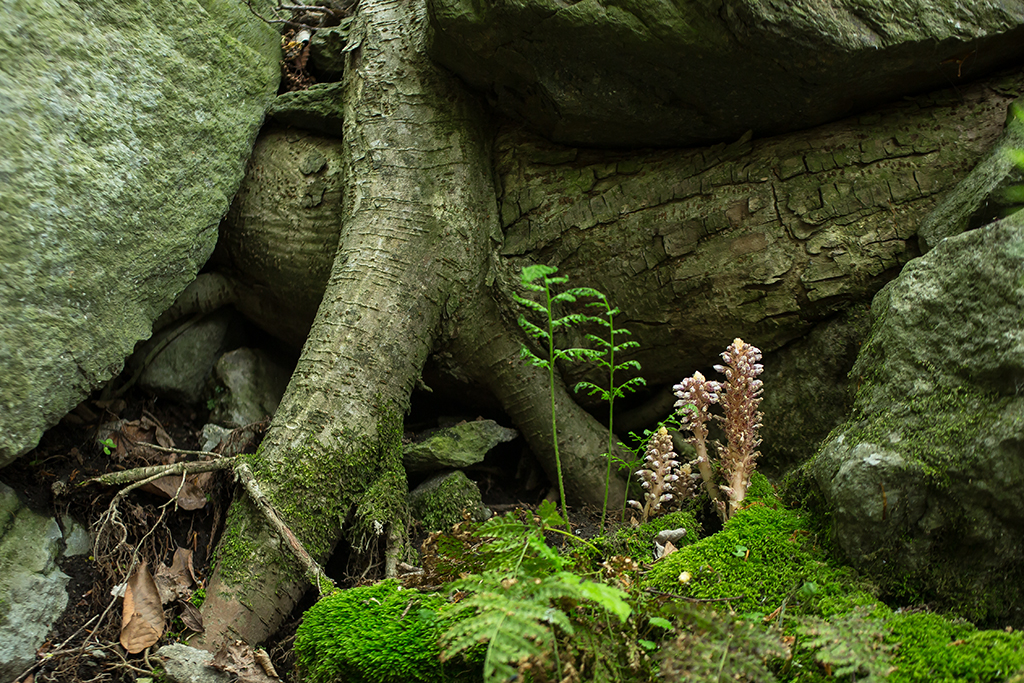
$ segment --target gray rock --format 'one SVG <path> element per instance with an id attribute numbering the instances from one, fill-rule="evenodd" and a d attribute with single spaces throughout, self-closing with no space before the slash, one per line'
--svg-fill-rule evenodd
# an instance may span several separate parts
<path id="1" fill-rule="evenodd" d="M 408 500 L 413 516 L 421 522 L 425 531 L 449 530 L 454 524 L 463 521 L 463 511 L 467 511 L 475 521 L 484 521 L 491 516 L 490 510 L 483 505 L 479 487 L 460 470 L 437 473 L 425 481 L 410 492 Z"/>
<path id="2" fill-rule="evenodd" d="M 274 29 L 258 20 L 242 2 L 156 3 L 130 0 L 113 3 L 4 3 L 0 9 L 0 49 L 18 58 L 0 61 L 0 173 L 5 195 L 0 212 L 0 260 L 4 265 L 0 295 L 0 467 L 34 447 L 45 430 L 120 369 L 138 340 L 149 337 L 152 322 L 193 278 L 214 249 L 218 224 L 239 184 L 251 146 L 279 81 L 280 38 Z"/>
<path id="3" fill-rule="evenodd" d="M 63 530 L 64 544 L 63 557 L 71 557 L 91 554 L 93 550 L 93 539 L 87 527 L 70 516 L 65 516 L 61 519 Z"/>
<path id="4" fill-rule="evenodd" d="M 228 349 L 236 345 L 243 339 L 244 320 L 234 309 L 222 309 L 202 317 L 191 325 L 188 321 L 180 321 L 186 326 L 183 332 L 179 326 L 172 326 L 141 346 L 128 362 L 129 369 L 146 362 L 139 380 L 140 386 L 158 395 L 186 404 L 196 404 L 202 400 L 207 382 L 219 357 Z M 166 338 L 173 339 L 151 359 L 151 354 L 157 345 L 163 343 Z"/>
<path id="5" fill-rule="evenodd" d="M 758 137 L 813 126 L 900 96 L 974 79 L 996 66 L 1017 62 L 1024 53 L 1024 7 L 1019 3 L 987 3 L 946 0 L 919 0 L 910 6 L 900 0 L 799 0 L 783 3 L 742 0 L 732 2 L 621 0 L 611 3 L 590 1 L 553 3 L 546 0 L 512 0 L 487 3 L 458 0 L 430 0 L 433 57 L 486 95 L 501 112 L 526 120 L 534 130 L 560 143 L 603 146 L 688 145 L 736 139 L 752 128 Z"/>
<path id="6" fill-rule="evenodd" d="M 761 407 L 764 417 L 760 433 L 763 441 L 758 466 L 779 474 L 802 463 L 815 454 L 829 432 L 848 418 L 855 388 L 848 377 L 861 345 L 870 332 L 869 308 L 862 303 L 815 327 L 807 336 L 765 356 L 763 373 L 764 391 Z"/>
<path id="7" fill-rule="evenodd" d="M 165 678 L 173 683 L 228 683 L 235 677 L 231 674 L 209 666 L 213 660 L 213 653 L 178 643 L 170 645 L 166 645 L 158 649 L 155 656 L 162 662 Z"/>
<path id="8" fill-rule="evenodd" d="M 232 429 L 215 424 L 209 423 L 203 426 L 202 431 L 202 435 L 203 441 L 202 450 L 210 452 L 232 433 Z"/>
<path id="9" fill-rule="evenodd" d="M 231 427 L 241 427 L 274 415 L 290 379 L 291 370 L 278 364 L 265 351 L 241 348 L 224 354 L 218 361 L 215 370 L 218 383 L 226 389 L 216 400 L 217 404 L 210 414 L 211 421 Z"/>
<path id="10" fill-rule="evenodd" d="M 423 441 L 405 446 L 403 456 L 404 465 L 409 472 L 426 472 L 449 468 L 462 468 L 481 462 L 489 451 L 500 443 L 510 441 L 518 436 L 518 431 L 502 427 L 492 420 L 477 420 L 462 423 L 433 433 Z"/>
<path id="11" fill-rule="evenodd" d="M 319 29 L 314 33 L 310 42 L 310 59 L 317 70 L 329 75 L 340 75 L 344 72 L 345 64 L 345 55 L 343 51 L 347 44 L 353 17 L 347 17 L 342 19 L 338 26 Z"/>
<path id="12" fill-rule="evenodd" d="M 49 630 L 68 604 L 66 588 L 69 578 L 55 564 L 61 545 L 61 533 L 55 519 L 40 515 L 23 506 L 14 490 L 0 482 L 0 681 L 12 681 L 35 661 L 37 648 L 43 643 Z"/>
<path id="13" fill-rule="evenodd" d="M 907 264 L 900 276 L 878 294 L 872 304 L 873 330 L 851 373 L 859 384 L 851 419 L 833 433 L 809 468 L 831 509 L 836 539 L 847 555 L 889 589 L 922 600 L 937 597 L 955 605 L 961 612 L 982 620 L 1020 619 L 1024 614 L 1024 496 L 1024 306 L 1024 214 L 941 241 L 931 252 Z"/>

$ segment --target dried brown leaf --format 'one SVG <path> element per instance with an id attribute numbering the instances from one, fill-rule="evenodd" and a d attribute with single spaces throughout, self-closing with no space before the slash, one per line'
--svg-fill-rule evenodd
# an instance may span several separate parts
<path id="1" fill-rule="evenodd" d="M 241 641 L 235 641 L 231 643 L 225 643 L 215 655 L 211 664 L 215 668 L 237 675 L 237 683 L 276 683 L 280 681 L 275 672 L 272 677 L 260 664 L 255 653 L 250 646 Z M 272 665 L 269 670 L 273 671 Z"/>
<path id="2" fill-rule="evenodd" d="M 199 609 L 192 604 L 186 601 L 181 601 L 182 611 L 180 616 L 182 621 L 186 627 L 194 631 L 201 633 L 205 631 L 204 623 L 202 615 Z"/>
<path id="3" fill-rule="evenodd" d="M 194 510 L 203 508 L 207 501 L 206 494 L 196 483 L 196 475 L 187 476 L 183 486 L 181 475 L 168 475 L 143 486 L 139 489 L 144 491 L 171 499 L 177 496 L 177 505 L 184 510 Z"/>
<path id="4" fill-rule="evenodd" d="M 178 548 L 175 553 L 174 558 L 170 567 L 160 563 L 155 572 L 154 579 L 160 595 L 162 604 L 166 605 L 175 600 L 187 598 L 190 594 L 194 579 L 192 572 L 191 561 L 192 551 L 188 549 Z"/>
<path id="5" fill-rule="evenodd" d="M 142 563 L 129 579 L 126 589 L 123 608 L 120 642 L 130 654 L 138 653 L 156 643 L 164 632 L 164 615 L 158 589 L 146 563 Z"/>

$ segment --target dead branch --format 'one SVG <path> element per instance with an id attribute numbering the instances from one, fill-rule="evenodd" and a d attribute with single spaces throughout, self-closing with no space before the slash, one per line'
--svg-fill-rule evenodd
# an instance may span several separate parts
<path id="1" fill-rule="evenodd" d="M 322 583 L 326 582 L 329 588 L 337 587 L 332 579 L 326 575 L 321 567 L 309 554 L 299 540 L 283 521 L 277 511 L 261 491 L 252 473 L 247 464 L 243 462 L 236 467 L 235 471 L 247 493 L 273 527 L 281 536 L 304 569 L 307 579 L 316 586 L 321 596 L 326 591 Z"/>
<path id="2" fill-rule="evenodd" d="M 82 481 L 77 485 L 81 487 L 95 483 L 108 486 L 126 484 L 132 484 L 118 493 L 117 499 L 121 499 L 132 490 L 164 476 L 184 474 L 192 474 L 230 469 L 234 467 L 238 461 L 235 457 L 227 458 L 220 457 L 218 454 L 199 451 L 185 451 L 178 449 L 169 449 L 146 443 L 146 447 L 181 454 L 200 454 L 217 456 L 217 460 L 180 462 L 166 465 L 156 465 L 115 472 L 108 473 Z"/>

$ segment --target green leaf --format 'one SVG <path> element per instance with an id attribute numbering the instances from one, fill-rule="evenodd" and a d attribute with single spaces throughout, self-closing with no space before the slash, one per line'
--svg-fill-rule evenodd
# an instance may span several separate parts
<path id="1" fill-rule="evenodd" d="M 1021 167 L 1024 167 L 1024 150 L 1020 149 L 1009 149 L 1005 151 L 1007 155 L 1014 164 Z"/>
<path id="2" fill-rule="evenodd" d="M 545 368 L 549 368 L 549 362 L 546 360 L 539 357 L 530 351 L 527 347 L 523 346 L 520 350 L 520 358 L 529 364 L 536 367 Z"/>
<path id="3" fill-rule="evenodd" d="M 628 594 L 621 590 L 607 584 L 584 580 L 577 575 L 563 572 L 557 575 L 565 583 L 574 585 L 577 589 L 580 596 L 592 601 L 604 609 L 610 612 L 619 618 L 621 622 L 625 622 L 633 610 L 626 601 Z"/>
<path id="4" fill-rule="evenodd" d="M 521 305 L 539 313 L 546 314 L 548 309 L 541 303 L 513 294 L 513 299 Z"/>
<path id="5" fill-rule="evenodd" d="M 543 340 L 545 342 L 549 340 L 549 335 L 547 331 L 529 321 L 524 317 L 520 317 L 519 322 L 520 327 L 531 337 Z"/>
<path id="6" fill-rule="evenodd" d="M 560 515 L 554 502 L 545 499 L 538 507 L 536 512 L 544 525 L 551 527 L 559 527 L 565 525 L 565 521 Z"/>
<path id="7" fill-rule="evenodd" d="M 664 618 L 655 616 L 650 618 L 648 622 L 650 626 L 665 629 L 671 629 L 672 627 L 671 622 Z"/>
<path id="8" fill-rule="evenodd" d="M 532 283 L 538 279 L 544 279 L 551 275 L 557 273 L 557 267 L 540 264 L 523 267 L 521 274 L 521 281 L 524 285 Z"/>

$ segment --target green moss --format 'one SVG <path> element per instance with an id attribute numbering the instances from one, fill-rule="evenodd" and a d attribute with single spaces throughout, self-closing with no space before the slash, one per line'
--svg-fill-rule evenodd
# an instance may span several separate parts
<path id="1" fill-rule="evenodd" d="M 403 590 L 396 580 L 388 580 L 377 584 L 336 592 L 322 599 L 306 612 L 296 635 L 294 651 L 298 665 L 307 683 L 402 683 L 420 681 L 431 683 L 454 680 L 461 671 L 443 667 L 440 661 L 439 637 L 452 623 L 446 600 L 437 594 L 425 594 L 412 590 Z"/>
<path id="2" fill-rule="evenodd" d="M 968 385 L 950 387 L 937 386 L 929 393 L 902 399 L 894 399 L 886 411 L 869 410 L 859 400 L 857 407 L 859 413 L 850 424 L 855 427 L 844 432 L 851 446 L 865 441 L 894 447 L 904 456 L 922 465 L 925 473 L 938 485 L 944 488 L 950 484 L 948 470 L 965 471 L 972 465 L 964 459 L 977 452 L 976 445 L 992 415 L 998 414 L 1004 402 L 993 394 L 980 391 Z M 862 391 L 882 391 L 882 388 L 862 387 Z M 901 436 L 897 445 L 892 443 L 893 434 Z"/>
<path id="3" fill-rule="evenodd" d="M 476 521 L 484 521 L 485 517 L 479 489 L 462 471 L 456 471 L 447 475 L 436 487 L 425 493 L 413 503 L 413 513 L 422 522 L 425 532 L 447 530 L 463 520 L 463 511 L 470 513 Z"/>
<path id="4" fill-rule="evenodd" d="M 352 545 L 359 552 L 366 552 L 389 524 L 407 525 L 406 502 L 408 490 L 401 458 L 402 420 L 396 410 L 379 407 L 376 438 L 354 436 L 344 431 L 332 435 L 332 441 L 340 446 L 329 447 L 312 437 L 301 447 L 272 459 L 261 449 L 257 454 L 243 456 L 268 499 L 312 556 L 322 561 L 339 538 L 345 525 Z M 218 568 L 226 583 L 245 583 L 256 569 L 279 563 L 285 577 L 292 580 L 301 579 L 301 569 L 291 557 L 268 551 L 268 544 L 258 541 L 270 532 L 256 509 L 246 500 L 231 506 L 218 553 Z"/>
<path id="5" fill-rule="evenodd" d="M 851 570 L 834 565 L 818 542 L 814 521 L 808 513 L 755 504 L 734 515 L 718 533 L 683 548 L 656 563 L 647 576 L 644 585 L 662 591 L 699 599 L 721 600 L 726 597 L 732 609 L 742 613 L 770 613 L 785 604 L 791 613 L 819 613 L 822 608 L 837 612 L 871 600 L 870 595 L 857 588 Z"/>
<path id="6" fill-rule="evenodd" d="M 776 508 L 781 507 L 781 502 L 775 488 L 765 475 L 755 470 L 751 475 L 744 502 L 748 505 L 756 503 L 769 507 Z"/>
<path id="7" fill-rule="evenodd" d="M 999 630 L 978 631 L 970 622 L 949 620 L 937 614 L 916 613 L 912 614 L 895 614 L 891 620 L 892 631 L 889 641 L 899 645 L 895 662 L 897 669 L 889 679 L 895 683 L 926 681 L 930 683 L 979 683 L 1004 680 L 1024 665 L 1024 636 L 1019 632 L 1009 633 Z"/>
<path id="8" fill-rule="evenodd" d="M 683 528 L 687 534 L 681 539 L 673 544 L 678 548 L 695 542 L 701 535 L 702 527 L 691 510 L 682 510 L 658 517 L 642 525 L 622 528 L 607 538 L 596 539 L 596 545 L 607 554 L 624 555 L 639 560 L 648 561 L 652 558 L 654 549 L 654 540 L 658 533 L 664 530 Z"/>

